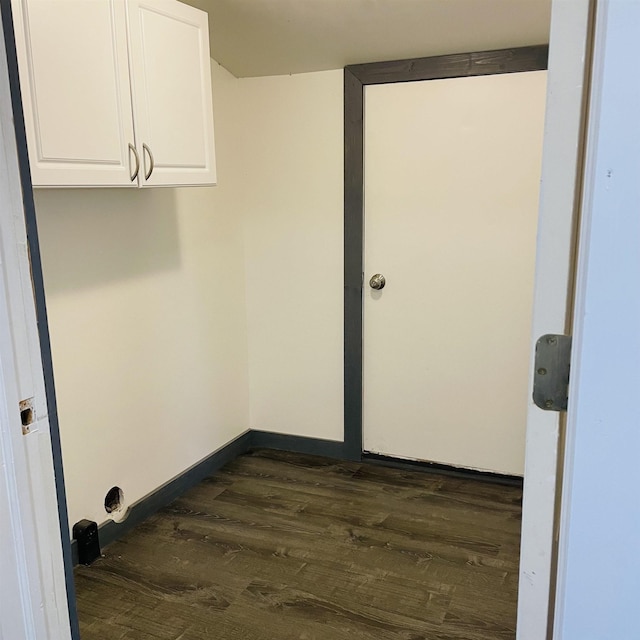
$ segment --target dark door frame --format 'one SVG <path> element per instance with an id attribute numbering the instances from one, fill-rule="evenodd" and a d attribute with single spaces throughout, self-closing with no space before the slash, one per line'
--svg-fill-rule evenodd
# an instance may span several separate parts
<path id="1" fill-rule="evenodd" d="M 346 66 L 344 70 L 344 454 L 348 459 L 361 460 L 363 451 L 363 320 L 362 297 L 364 279 L 363 266 L 364 236 L 364 87 L 368 85 L 546 70 L 548 58 L 548 44 L 526 47 Z"/>

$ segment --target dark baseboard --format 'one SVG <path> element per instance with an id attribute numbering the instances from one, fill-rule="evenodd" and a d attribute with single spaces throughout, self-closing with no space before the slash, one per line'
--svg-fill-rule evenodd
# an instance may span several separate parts
<path id="1" fill-rule="evenodd" d="M 344 460 L 344 443 L 341 442 L 255 430 L 249 430 L 236 439 L 151 493 L 131 505 L 127 518 L 122 523 L 108 521 L 99 526 L 99 536 L 101 547 L 105 547 L 123 536 L 150 516 L 169 504 L 189 489 L 239 456 L 253 449 L 275 449 L 322 456 Z M 75 538 L 72 542 L 72 565 L 78 565 L 78 552 Z"/>
<path id="2" fill-rule="evenodd" d="M 251 430 L 251 449 L 273 449 L 321 456 L 338 459 L 345 459 L 345 444 L 342 442 L 308 437 L 289 435 L 257 430 Z"/>
<path id="3" fill-rule="evenodd" d="M 247 431 L 228 444 L 149 494 L 131 505 L 127 519 L 120 523 L 109 521 L 99 526 L 99 536 L 101 548 L 106 546 L 123 536 L 150 516 L 169 504 L 189 489 L 239 456 L 249 451 L 251 447 L 251 431 Z M 76 539 L 72 543 L 72 556 L 74 565 L 78 564 L 78 555 Z"/>
<path id="4" fill-rule="evenodd" d="M 363 462 L 402 469 L 435 473 L 461 478 L 483 480 L 481 481 L 511 486 L 523 487 L 523 477 L 478 470 L 431 462 L 409 460 L 391 457 L 367 452 L 363 452 L 362 457 Z"/>
<path id="5" fill-rule="evenodd" d="M 132 505 L 127 518 L 121 524 L 110 520 L 99 527 L 99 535 L 101 547 L 105 547 L 120 538 L 162 508 L 166 506 L 185 492 L 241 455 L 253 449 L 273 449 L 322 456 L 339 460 L 353 459 L 348 454 L 347 447 L 343 442 L 255 430 L 249 430 L 228 444 Z M 473 470 L 434 463 L 406 460 L 364 452 L 361 460 L 368 463 L 384 465 L 402 469 L 417 470 L 465 478 L 472 478 L 494 483 L 521 487 L 524 480 L 520 477 Z M 78 553 L 76 540 L 72 540 L 72 560 L 74 565 L 78 564 Z"/>

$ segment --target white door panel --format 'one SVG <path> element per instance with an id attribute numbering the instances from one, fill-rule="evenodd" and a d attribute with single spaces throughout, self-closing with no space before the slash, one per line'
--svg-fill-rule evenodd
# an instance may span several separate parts
<path id="1" fill-rule="evenodd" d="M 0 287 L 0 510 L 2 517 L 0 524 L 0 637 L 10 640 L 40 638 L 67 640 L 71 637 L 57 499 L 50 432 L 34 301 L 20 177 L 4 40 L 0 35 L 0 267 L 2 283 Z M 33 398 L 34 420 L 30 424 L 22 425 L 20 400 Z"/>
<path id="2" fill-rule="evenodd" d="M 37 186 L 59 185 L 80 186 L 132 186 L 129 146 L 134 140 L 129 79 L 125 9 L 124 4 L 115 0 L 69 0 L 55 3 L 48 0 L 13 0 L 13 8 L 16 33 L 25 35 L 17 37 L 16 43 L 19 60 L 33 184 Z"/>
<path id="3" fill-rule="evenodd" d="M 536 230 L 546 83 L 546 71 L 368 86 L 365 95 L 365 212 L 364 367 L 364 447 L 366 451 L 512 474 L 523 474 Z M 374 273 L 382 273 L 388 282 L 382 291 L 370 289 L 367 282 Z"/>
<path id="4" fill-rule="evenodd" d="M 212 97 L 207 14 L 194 8 L 172 0 L 132 0 L 128 3 L 132 60 L 132 71 L 136 124 L 137 147 L 142 151 L 145 144 L 143 163 L 148 179 L 143 181 L 142 185 L 201 184 L 214 184 L 216 177 L 213 143 Z M 151 164 L 153 155 L 153 172 Z"/>

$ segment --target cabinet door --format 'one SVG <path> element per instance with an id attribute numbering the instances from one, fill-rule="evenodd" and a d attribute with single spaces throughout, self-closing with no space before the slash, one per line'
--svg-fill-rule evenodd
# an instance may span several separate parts
<path id="1" fill-rule="evenodd" d="M 130 58 L 137 145 L 144 159 L 141 174 L 142 186 L 215 184 L 216 180 L 213 129 L 212 101 L 207 13 L 173 0 L 129 0 Z"/>
<path id="2" fill-rule="evenodd" d="M 134 143 L 127 51 L 126 10 L 121 0 L 13 0 L 14 23 L 32 179 L 35 186 L 138 186 L 131 178 L 136 166 L 135 155 L 128 145 Z"/>

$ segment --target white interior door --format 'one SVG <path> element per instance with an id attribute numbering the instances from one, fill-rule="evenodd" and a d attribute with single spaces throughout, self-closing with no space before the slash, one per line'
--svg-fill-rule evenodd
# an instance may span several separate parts
<path id="1" fill-rule="evenodd" d="M 364 329 L 364 449 L 371 452 L 511 474 L 524 473 L 524 442 L 529 391 L 529 358 L 538 204 L 547 72 L 534 72 L 368 86 L 365 95 L 365 244 Z M 369 288 L 369 278 L 378 272 L 387 279 L 382 290 Z"/>
<path id="2" fill-rule="evenodd" d="M 24 218 L 23 202 L 4 40 L 0 23 L 0 512 L 2 516 L 0 524 L 0 640 L 34 639 L 71 640 L 70 620 L 54 470 L 51 436 L 33 291 L 29 248 Z"/>

